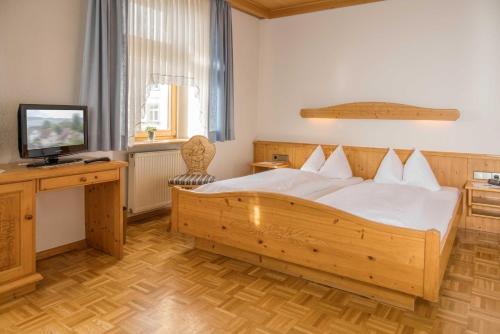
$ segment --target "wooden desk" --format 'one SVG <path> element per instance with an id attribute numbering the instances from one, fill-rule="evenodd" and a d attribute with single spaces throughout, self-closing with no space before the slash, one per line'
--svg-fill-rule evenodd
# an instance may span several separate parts
<path id="1" fill-rule="evenodd" d="M 0 166 L 5 172 L 0 174 L 0 301 L 18 295 L 33 291 L 36 287 L 36 283 L 43 278 L 36 270 L 35 241 L 36 214 L 35 201 L 36 192 L 64 189 L 81 186 L 85 186 L 86 240 L 88 246 L 98 249 L 119 259 L 123 258 L 123 201 L 121 187 L 123 180 L 122 168 L 128 166 L 127 162 L 116 161 L 88 164 L 81 164 L 63 165 L 51 168 L 27 168 L 13 164 Z"/>
<path id="2" fill-rule="evenodd" d="M 256 162 L 251 164 L 252 170 L 252 174 L 272 169 L 284 168 L 288 168 L 289 167 L 289 163 L 288 162 L 280 161 L 266 161 L 262 162 Z"/>

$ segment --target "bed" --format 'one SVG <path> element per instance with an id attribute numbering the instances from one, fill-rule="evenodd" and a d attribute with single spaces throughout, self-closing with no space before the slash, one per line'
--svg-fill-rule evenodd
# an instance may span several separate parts
<path id="1" fill-rule="evenodd" d="M 234 190 L 229 187 L 221 192 L 195 192 L 174 188 L 172 192 L 172 210 L 171 223 L 174 230 L 193 236 L 197 248 L 224 255 L 267 268 L 293 275 L 355 293 L 399 307 L 412 310 L 417 296 L 432 302 L 438 301 L 439 289 L 462 215 L 462 190 L 456 191 L 449 219 L 445 222 L 446 232 L 433 227 L 411 228 L 386 224 L 332 207 L 329 201 L 333 195 L 321 196 L 315 201 L 290 195 L 260 191 L 248 191 Z M 345 147 L 355 177 L 372 178 L 386 151 L 382 149 Z M 458 174 L 452 170 L 461 167 L 456 157 L 444 154 L 437 158 L 428 156 L 429 162 L 441 184 L 456 187 L 456 183 L 461 183 L 462 169 Z M 270 143 L 268 147 L 255 147 L 256 161 L 265 160 L 257 156 L 263 151 L 267 153 L 289 153 L 292 167 L 300 166 L 313 149 L 315 145 L 286 143 L 285 150 L 278 147 L 276 143 Z M 403 162 L 408 155 L 409 151 L 397 150 Z M 332 193 L 339 194 L 359 185 L 352 185 Z M 443 182 L 443 177 L 453 180 Z"/>
<path id="2" fill-rule="evenodd" d="M 453 187 L 443 187 L 438 191 L 430 191 L 426 189 L 402 184 L 379 184 L 367 179 L 367 181 L 330 193 L 317 199 L 318 202 L 352 214 L 365 219 L 390 226 L 395 226 L 423 231 L 435 229 L 439 232 L 442 240 L 447 236 L 455 207 L 460 198 L 460 190 Z"/>
<path id="3" fill-rule="evenodd" d="M 205 185 L 194 190 L 196 193 L 214 193 L 244 191 L 267 192 L 271 192 L 313 200 L 348 186 L 360 183 L 364 180 L 359 177 L 353 177 L 345 179 L 338 179 L 325 177 L 313 172 L 303 171 L 298 169 L 282 168 L 246 176 L 219 181 Z"/>

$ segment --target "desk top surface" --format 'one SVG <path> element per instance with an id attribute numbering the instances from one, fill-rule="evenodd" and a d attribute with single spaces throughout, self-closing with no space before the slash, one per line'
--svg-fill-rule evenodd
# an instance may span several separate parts
<path id="1" fill-rule="evenodd" d="M 49 167 L 41 167 L 31 168 L 21 165 L 21 167 L 18 163 L 4 164 L 0 164 L 0 169 L 6 171 L 1 173 L 0 174 L 0 184 L 19 182 L 30 180 L 78 174 L 101 171 L 120 168 L 129 166 L 126 161 L 110 161 L 108 162 L 99 162 L 88 164 L 80 163 L 76 163 L 64 165 L 60 165 Z"/>

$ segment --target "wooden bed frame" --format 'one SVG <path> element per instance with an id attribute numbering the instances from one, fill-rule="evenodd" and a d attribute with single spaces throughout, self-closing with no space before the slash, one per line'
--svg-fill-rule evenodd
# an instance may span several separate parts
<path id="1" fill-rule="evenodd" d="M 439 298 L 439 291 L 459 225 L 463 225 L 463 194 L 457 203 L 446 234 L 442 239 L 437 229 L 422 231 L 385 225 L 361 218 L 316 202 L 279 194 L 260 192 L 234 192 L 205 194 L 174 188 L 172 192 L 172 229 L 195 237 L 197 248 L 224 255 L 277 271 L 286 273 L 355 293 L 402 308 L 413 310 L 416 296 L 435 303 Z M 441 185 L 463 188 L 470 173 L 469 159 L 492 159 L 497 163 L 498 157 L 436 152 L 424 152 Z M 254 161 L 270 160 L 272 154 L 288 154 L 291 167 L 299 167 L 317 145 L 291 143 L 255 142 Z M 387 149 L 344 147 L 355 176 L 373 178 Z M 411 152 L 407 150 L 395 150 L 404 162 Z M 321 145 L 327 153 L 332 152 L 336 145 Z"/>
<path id="2" fill-rule="evenodd" d="M 457 204 L 453 219 L 446 237 L 441 241 L 439 232 L 435 230 L 420 231 L 390 226 L 373 222 L 312 201 L 278 194 L 257 192 L 242 192 L 205 194 L 174 188 L 171 223 L 174 230 L 196 237 L 196 247 L 304 278 L 352 292 L 407 309 L 413 309 L 415 296 L 434 302 L 438 300 L 440 285 L 454 241 L 462 209 L 461 200 Z"/>

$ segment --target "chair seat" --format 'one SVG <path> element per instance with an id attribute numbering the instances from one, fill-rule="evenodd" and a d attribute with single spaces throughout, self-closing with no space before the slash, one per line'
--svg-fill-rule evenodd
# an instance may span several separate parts
<path id="1" fill-rule="evenodd" d="M 197 186 L 215 182 L 215 177 L 211 175 L 207 174 L 202 175 L 200 174 L 182 174 L 184 175 L 180 175 L 170 178 L 168 182 L 170 186 L 178 185 L 179 186 Z"/>

